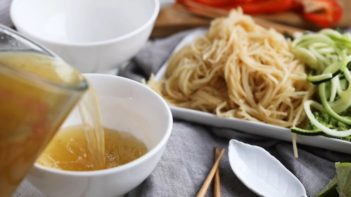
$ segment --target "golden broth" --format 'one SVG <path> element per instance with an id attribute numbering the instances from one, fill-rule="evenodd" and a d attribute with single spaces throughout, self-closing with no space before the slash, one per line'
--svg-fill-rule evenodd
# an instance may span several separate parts
<path id="1" fill-rule="evenodd" d="M 90 155 L 90 159 L 92 163 L 96 169 L 100 169 L 104 168 L 105 164 L 105 156 L 104 158 L 105 150 L 105 144 L 104 129 L 102 125 L 102 120 L 100 112 L 100 107 L 98 102 L 98 98 L 94 89 L 95 88 L 90 88 L 89 90 L 81 100 L 78 106 L 79 111 L 81 120 L 84 127 L 85 134 L 88 146 L 88 150 Z"/>
<path id="2" fill-rule="evenodd" d="M 40 152 L 51 138 L 69 112 L 80 98 L 81 92 L 66 89 L 58 86 L 62 85 L 63 87 L 82 84 L 83 78 L 79 73 L 59 60 L 48 56 L 29 52 L 0 52 L 0 162 L 0 196 L 10 196 L 30 168 Z"/>
<path id="3" fill-rule="evenodd" d="M 111 168 L 130 162 L 144 155 L 147 151 L 146 146 L 140 141 L 128 133 L 120 132 L 104 128 L 104 135 L 105 151 L 104 156 L 105 162 L 103 167 L 97 166 L 92 160 L 92 156 L 88 148 L 88 144 L 85 131 L 82 125 L 65 127 L 63 130 L 58 133 L 36 162 L 45 166 L 64 170 L 79 171 L 88 171 Z"/>

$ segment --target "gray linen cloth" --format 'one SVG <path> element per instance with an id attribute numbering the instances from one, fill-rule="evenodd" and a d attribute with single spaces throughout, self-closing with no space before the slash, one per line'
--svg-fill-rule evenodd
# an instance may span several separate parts
<path id="1" fill-rule="evenodd" d="M 213 163 L 214 158 L 213 147 L 227 147 L 229 140 L 233 138 L 247 143 L 261 146 L 267 150 L 278 159 L 294 174 L 295 174 L 305 187 L 309 196 L 316 194 L 335 174 L 334 162 L 339 161 L 351 161 L 351 155 L 336 153 L 331 151 L 304 146 L 299 146 L 299 158 L 295 159 L 292 152 L 292 147 L 291 143 L 281 141 L 247 134 L 238 132 L 231 129 L 215 128 L 175 119 L 172 133 L 161 161 L 151 175 L 139 186 L 127 195 L 130 197 L 138 196 L 147 197 L 169 197 L 178 196 L 182 197 L 193 196 L 197 193 L 208 173 Z M 159 68 L 167 59 L 176 45 L 190 31 L 186 31 L 164 39 L 149 41 L 146 45 L 131 61 L 127 67 L 120 71 L 119 75 L 139 81 L 145 78 L 148 78 L 151 73 L 156 73 Z M 238 196 L 246 197 L 257 196 L 239 181 L 232 171 L 230 167 L 227 154 L 225 154 L 220 164 L 221 186 L 223 196 Z M 24 180 L 14 196 L 19 197 L 38 197 L 45 196 Z M 207 192 L 208 196 L 212 196 L 212 188 Z"/>

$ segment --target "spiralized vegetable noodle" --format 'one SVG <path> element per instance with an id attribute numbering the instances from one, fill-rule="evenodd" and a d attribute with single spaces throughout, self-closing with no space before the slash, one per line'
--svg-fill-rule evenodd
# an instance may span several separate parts
<path id="1" fill-rule="evenodd" d="M 303 103 L 312 93 L 312 87 L 306 80 L 304 66 L 295 58 L 290 49 L 290 42 L 285 39 L 283 35 L 272 29 L 266 29 L 256 24 L 252 18 L 245 15 L 240 11 L 232 11 L 227 18 L 220 18 L 213 21 L 207 34 L 175 53 L 169 60 L 164 79 L 160 81 L 150 80 L 149 85 L 169 101 L 177 106 L 195 109 L 216 114 L 221 117 L 236 117 L 244 119 L 264 122 L 285 127 L 289 127 L 301 123 L 305 117 L 303 112 Z"/>

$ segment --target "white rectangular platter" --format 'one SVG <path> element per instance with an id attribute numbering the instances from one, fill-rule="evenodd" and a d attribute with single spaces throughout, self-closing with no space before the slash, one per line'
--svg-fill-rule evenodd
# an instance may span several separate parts
<path id="1" fill-rule="evenodd" d="M 256 135 L 264 136 L 287 141 L 292 141 L 291 133 L 289 129 L 260 122 L 251 121 L 235 118 L 222 118 L 210 113 L 200 111 L 196 110 L 178 107 L 174 106 L 170 104 L 173 116 L 177 118 L 185 120 L 212 126 L 226 128 L 230 128 L 239 131 Z M 298 135 L 298 143 L 340 152 L 351 154 L 351 142 L 346 141 L 322 136 L 306 136 Z M 173 53 L 177 51 L 187 44 L 193 41 L 198 37 L 205 34 L 206 30 L 200 29 L 202 30 L 197 30 L 187 36 L 178 44 Z M 157 80 L 162 79 L 168 62 L 166 62 L 155 76 Z"/>

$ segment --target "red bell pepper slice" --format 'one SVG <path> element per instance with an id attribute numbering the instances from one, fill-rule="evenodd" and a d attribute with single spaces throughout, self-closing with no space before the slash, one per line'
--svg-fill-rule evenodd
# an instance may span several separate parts
<path id="1" fill-rule="evenodd" d="M 296 4 L 297 6 L 296 0 L 194 0 L 197 2 L 208 6 L 220 8 L 228 10 L 233 8 L 240 7 L 243 9 L 244 13 L 251 14 L 263 14 L 281 12 L 296 8 Z M 179 3 L 182 0 L 178 0 Z"/>
<path id="2" fill-rule="evenodd" d="M 236 1 L 234 0 L 195 0 L 196 2 L 207 5 L 213 7 L 222 7 L 220 8 L 226 7 L 234 3 Z"/>
<path id="3" fill-rule="evenodd" d="M 295 8 L 296 4 L 295 0 L 264 0 L 266 1 L 262 1 L 251 3 L 243 3 L 238 6 L 241 6 L 244 12 L 244 13 L 251 14 L 267 14 L 272 13 L 283 12 Z"/>
<path id="4" fill-rule="evenodd" d="M 234 7 L 239 6 L 244 3 L 255 3 L 261 1 L 266 1 L 264 0 L 195 0 L 196 2 L 210 6 L 214 7 L 223 8 Z"/>
<path id="5" fill-rule="evenodd" d="M 302 1 L 302 3 L 304 7 L 304 18 L 309 21 L 323 28 L 330 27 L 336 25 L 341 19 L 343 15 L 343 10 L 341 4 L 336 0 L 304 0 L 306 1 Z"/>

